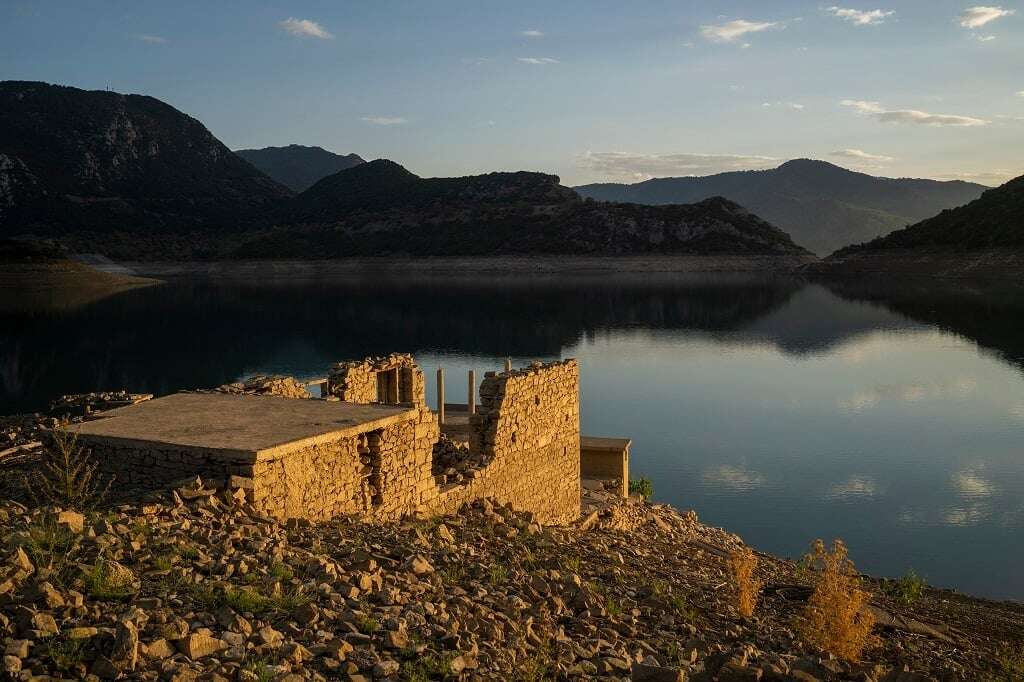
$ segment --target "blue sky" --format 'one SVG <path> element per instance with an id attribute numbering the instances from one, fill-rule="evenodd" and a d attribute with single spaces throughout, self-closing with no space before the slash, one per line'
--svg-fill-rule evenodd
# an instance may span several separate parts
<path id="1" fill-rule="evenodd" d="M 396 160 L 422 176 L 440 176 L 523 169 L 557 173 L 568 184 L 772 167 L 789 158 L 814 157 L 880 175 L 971 179 L 993 185 L 1024 172 L 1024 12 L 1017 2 L 987 5 L 942 0 L 849 2 L 732 2 L 563 0 L 540 2 L 445 1 L 201 2 L 34 2 L 3 0 L 0 4 L 0 78 L 34 80 L 152 95 L 197 118 L 232 149 L 298 143 Z"/>

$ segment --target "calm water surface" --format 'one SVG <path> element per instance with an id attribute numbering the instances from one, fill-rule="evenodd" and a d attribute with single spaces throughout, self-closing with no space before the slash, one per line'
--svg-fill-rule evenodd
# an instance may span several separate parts
<path id="1" fill-rule="evenodd" d="M 450 400 L 459 398 L 465 369 L 498 369 L 507 355 L 519 362 L 572 356 L 581 360 L 583 432 L 633 438 L 632 472 L 652 478 L 658 500 L 697 510 L 703 521 L 735 530 L 758 549 L 798 557 L 813 538 L 843 537 L 862 571 L 897 576 L 912 568 L 932 583 L 982 595 L 1024 599 L 1024 403 L 1024 289 L 1013 287 L 896 285 L 827 287 L 784 279 L 623 275 L 500 279 L 487 285 L 453 278 L 210 283 L 180 282 L 98 298 L 86 293 L 52 302 L 0 291 L 0 414 L 42 409 L 50 398 L 62 393 L 119 388 L 162 394 L 185 388 L 217 385 L 257 371 L 318 377 L 332 361 L 394 351 L 414 351 L 430 378 L 439 364 L 447 370 Z"/>

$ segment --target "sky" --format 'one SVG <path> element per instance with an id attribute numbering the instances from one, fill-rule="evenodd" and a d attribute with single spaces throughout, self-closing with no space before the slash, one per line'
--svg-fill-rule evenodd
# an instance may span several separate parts
<path id="1" fill-rule="evenodd" d="M 300 144 L 397 161 L 421 176 L 467 175 L 497 170 L 532 170 L 558 174 L 565 184 L 707 174 L 729 170 L 771 168 L 790 158 L 818 158 L 876 175 L 970 180 L 993 186 L 1024 173 L 1024 3 L 979 5 L 944 0 L 796 1 L 580 0 L 498 2 L 487 0 L 264 2 L 256 0 L 179 1 L 55 1 L 0 0 L 0 79 L 32 80 L 155 96 L 201 121 L 231 149 Z"/>

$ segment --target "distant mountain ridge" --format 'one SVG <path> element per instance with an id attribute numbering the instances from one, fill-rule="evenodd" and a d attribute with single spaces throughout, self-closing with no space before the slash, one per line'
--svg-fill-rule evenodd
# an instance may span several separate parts
<path id="1" fill-rule="evenodd" d="M 869 240 L 977 198 L 987 187 L 967 182 L 882 178 L 848 170 L 824 161 L 796 159 L 770 170 L 730 172 L 698 177 L 658 178 L 634 184 L 605 183 L 585 185 L 573 188 L 582 196 L 600 200 L 651 204 L 688 203 L 717 195 L 733 200 L 789 233 L 795 242 L 823 256 L 846 245 Z"/>
<path id="2" fill-rule="evenodd" d="M 983 275 L 1012 276 L 1019 279 L 1024 271 L 1024 175 L 986 192 L 979 198 L 961 207 L 944 211 L 933 217 L 869 242 L 842 248 L 813 269 L 829 274 L 858 274 L 872 272 L 906 272 L 966 276 Z"/>
<path id="3" fill-rule="evenodd" d="M 1 82 L 0 87 L 0 237 L 55 238 L 75 252 L 96 253 L 118 260 L 208 260 L 238 258 L 331 258 L 361 255 L 444 256 L 530 254 L 787 256 L 801 262 L 811 257 L 783 232 L 729 200 L 715 197 L 691 205 L 647 206 L 586 201 L 552 175 L 528 172 L 496 173 L 456 178 L 421 178 L 390 160 L 361 163 L 322 178 L 298 196 L 228 149 L 198 121 L 154 98 L 28 82 Z M 324 156 L 306 148 L 284 148 L 284 156 Z"/>
<path id="4" fill-rule="evenodd" d="M 366 162 L 358 154 L 339 155 L 317 146 L 305 146 L 293 144 L 283 147 L 269 147 L 258 149 L 237 149 L 235 153 L 276 181 L 296 192 L 302 192 L 324 177 Z"/>
<path id="5" fill-rule="evenodd" d="M 585 201 L 553 175 L 529 172 L 498 173 L 452 178 L 421 178 L 390 160 L 375 160 L 329 176 L 286 203 L 276 228 L 239 248 L 242 257 L 334 257 L 390 254 L 405 255 L 456 256 L 514 254 L 569 254 L 578 255 L 675 254 L 701 255 L 722 254 L 810 256 L 783 232 L 730 201 L 716 197 L 692 205 L 646 206 Z"/>
<path id="6" fill-rule="evenodd" d="M 123 241 L 148 239 L 154 235 L 171 238 L 193 231 L 244 229 L 292 193 L 223 146 L 201 123 L 157 99 L 147 96 L 85 90 L 36 82 L 0 81 L 0 237 L 18 234 L 82 239 L 87 234 L 124 233 Z"/>

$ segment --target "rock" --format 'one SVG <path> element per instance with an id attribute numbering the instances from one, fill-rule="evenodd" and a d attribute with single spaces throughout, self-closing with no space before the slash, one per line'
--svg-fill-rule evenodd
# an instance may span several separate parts
<path id="1" fill-rule="evenodd" d="M 397 661 L 389 659 L 384 659 L 373 666 L 373 674 L 375 678 L 384 678 L 396 675 L 400 669 L 400 665 Z"/>
<path id="2" fill-rule="evenodd" d="M 144 649 L 144 655 L 150 659 L 159 660 L 171 657 L 176 653 L 175 650 L 166 639 L 160 638 L 146 645 Z"/>
<path id="3" fill-rule="evenodd" d="M 121 670 L 134 671 L 138 658 L 139 638 L 138 631 L 135 625 L 129 621 L 117 622 L 113 646 L 109 657 L 112 663 Z"/>
<path id="4" fill-rule="evenodd" d="M 80 513 L 72 511 L 60 511 L 57 516 L 57 523 L 66 527 L 71 531 L 75 533 L 82 533 L 85 525 L 85 517 Z"/>
<path id="5" fill-rule="evenodd" d="M 2 670 L 13 679 L 22 669 L 22 662 L 20 658 L 12 655 L 5 655 L 3 658 L 3 663 Z"/>
<path id="6" fill-rule="evenodd" d="M 195 660 L 214 654 L 227 648 L 227 644 L 223 641 L 202 633 L 193 633 L 182 639 L 177 642 L 178 649 L 190 659 Z"/>
<path id="7" fill-rule="evenodd" d="M 283 636 L 280 632 L 269 626 L 258 629 L 256 634 L 259 641 L 263 644 L 275 647 L 280 645 L 283 640 Z"/>
<path id="8" fill-rule="evenodd" d="M 161 631 L 163 639 L 174 641 L 181 640 L 188 636 L 190 629 L 188 623 L 182 619 L 178 618 L 164 625 Z"/>
<path id="9" fill-rule="evenodd" d="M 392 649 L 404 649 L 408 647 L 410 642 L 408 635 L 403 631 L 389 631 L 385 633 L 384 640 L 385 647 Z"/>
<path id="10" fill-rule="evenodd" d="M 685 682 L 686 677 L 682 670 L 675 668 L 670 668 L 651 665 L 644 663 L 633 663 L 631 670 L 631 678 L 633 682 Z"/>
<path id="11" fill-rule="evenodd" d="M 433 567 L 426 558 L 420 555 L 416 555 L 410 562 L 410 569 L 417 575 L 423 575 L 431 573 L 434 571 Z"/>
<path id="12" fill-rule="evenodd" d="M 20 640 L 12 640 L 7 643 L 4 652 L 6 656 L 13 656 L 21 659 L 28 658 L 31 645 L 29 640 L 22 639 Z"/>
<path id="13" fill-rule="evenodd" d="M 101 679 L 116 679 L 121 675 L 121 671 L 119 667 L 112 662 L 109 658 L 102 656 L 97 656 L 90 669 L 91 674 Z"/>
<path id="14" fill-rule="evenodd" d="M 23 548 L 19 546 L 14 552 L 10 560 L 11 565 L 27 573 L 32 573 L 35 567 L 26 553 Z"/>
<path id="15" fill-rule="evenodd" d="M 718 673 L 718 682 L 759 682 L 763 676 L 763 672 L 761 668 L 746 666 L 734 661 L 731 661 L 724 664 Z"/>

